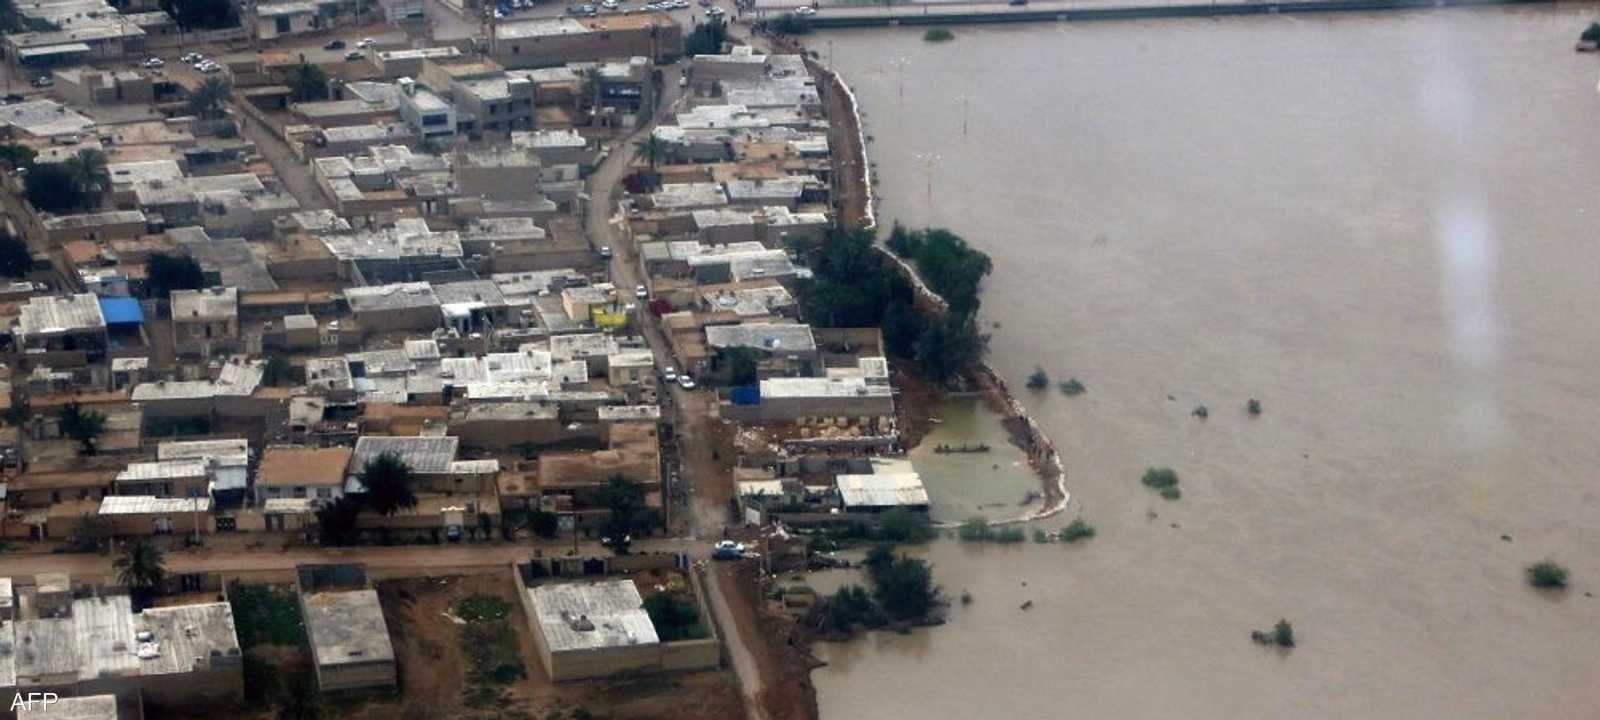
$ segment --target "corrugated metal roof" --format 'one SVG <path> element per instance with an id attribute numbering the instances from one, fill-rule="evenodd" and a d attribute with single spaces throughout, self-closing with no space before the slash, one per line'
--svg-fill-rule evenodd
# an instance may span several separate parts
<path id="1" fill-rule="evenodd" d="M 105 328 L 106 323 L 99 303 L 95 295 L 85 293 L 62 297 L 32 297 L 20 308 L 19 329 L 25 335 L 48 335 Z"/>
<path id="2" fill-rule="evenodd" d="M 208 464 L 204 459 L 187 458 L 175 460 L 130 463 L 117 477 L 118 482 L 128 482 L 205 476 Z"/>
<path id="3" fill-rule="evenodd" d="M 839 475 L 834 479 L 845 507 L 883 507 L 929 505 L 929 499 L 919 475 L 913 472 L 862 475 L 850 474 Z"/>
<path id="4" fill-rule="evenodd" d="M 431 437 L 399 437 L 363 436 L 358 439 L 348 470 L 352 474 L 359 474 L 367 463 L 386 453 L 396 454 L 415 474 L 442 474 L 450 472 L 460 440 L 454 436 Z"/>
<path id="5" fill-rule="evenodd" d="M 208 512 L 211 508 L 211 501 L 210 497 L 198 498 L 163 498 L 152 496 L 108 496 L 103 499 L 99 512 L 100 515 L 145 514 Z"/>

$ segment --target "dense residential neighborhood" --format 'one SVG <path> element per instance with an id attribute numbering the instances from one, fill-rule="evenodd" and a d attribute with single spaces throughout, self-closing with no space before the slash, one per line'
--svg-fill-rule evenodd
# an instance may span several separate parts
<path id="1" fill-rule="evenodd" d="M 0 477 L 0 690 L 57 693 L 79 718 L 191 717 L 205 707 L 229 717 L 283 717 L 304 703 L 340 708 L 353 696 L 445 719 L 490 697 L 534 713 L 606 702 L 590 684 L 624 672 L 681 675 L 679 697 L 628 699 L 631 717 L 771 717 L 762 688 L 791 660 L 769 628 L 794 625 L 799 594 L 771 608 L 758 575 L 809 565 L 801 529 L 874 526 L 884 512 L 926 514 L 929 497 L 905 458 L 889 351 L 879 328 L 838 326 L 802 313 L 814 256 L 838 230 L 842 181 L 832 149 L 846 126 L 830 124 L 813 60 L 683 1 L 594 12 L 437 2 L 197 2 L 174 15 L 167 3 L 50 0 L 16 5 L 4 63 L 14 91 L 0 107 L 6 245 Z M 440 680 L 418 650 L 443 641 L 470 669 Z M 693 28 L 720 38 L 702 53 L 685 50 Z"/>

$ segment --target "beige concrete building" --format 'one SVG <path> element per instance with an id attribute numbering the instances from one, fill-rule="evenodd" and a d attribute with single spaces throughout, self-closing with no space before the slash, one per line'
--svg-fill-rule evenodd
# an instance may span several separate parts
<path id="1" fill-rule="evenodd" d="M 171 293 L 171 306 L 174 347 L 179 354 L 209 356 L 213 353 L 236 350 L 239 345 L 239 320 L 238 289 L 231 287 L 214 287 L 200 290 L 176 290 Z"/>
<path id="2" fill-rule="evenodd" d="M 304 593 L 300 597 L 307 636 L 311 647 L 319 689 L 323 692 L 394 689 L 397 685 L 395 655 L 377 593 L 374 589 L 366 589 Z"/>

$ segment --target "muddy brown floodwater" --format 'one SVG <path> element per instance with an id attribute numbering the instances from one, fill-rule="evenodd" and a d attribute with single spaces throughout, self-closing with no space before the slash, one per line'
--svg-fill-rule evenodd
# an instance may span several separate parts
<path id="1" fill-rule="evenodd" d="M 985 326 L 996 320 L 992 364 L 1016 386 L 1037 363 L 1058 379 L 1080 377 L 1087 395 L 1022 396 L 1062 452 L 1074 505 L 1050 529 L 1083 512 L 1101 532 L 1080 546 L 965 547 L 943 540 L 925 549 L 945 590 L 975 596 L 945 627 L 821 648 L 833 665 L 814 673 L 824 718 L 1594 718 L 1600 703 L 1600 588 L 1600 446 L 1599 357 L 1600 62 L 1570 50 L 1594 6 L 1522 8 L 955 29 L 955 41 L 930 45 L 915 28 L 823 33 L 808 40 L 846 75 L 863 104 L 887 220 L 952 227 L 995 257 L 984 295 Z M 1544 596 L 1524 585 L 1523 566 L 1550 555 L 1573 568 L 1574 589 Z M 1283 617 L 1293 621 L 1301 645 L 1287 655 L 1252 645 L 1248 634 Z M 1183 499 L 1163 502 L 1138 483 L 1148 465 L 1170 465 L 1181 475 Z M 1265 406 L 1257 419 L 1243 411 L 1252 396 Z"/>

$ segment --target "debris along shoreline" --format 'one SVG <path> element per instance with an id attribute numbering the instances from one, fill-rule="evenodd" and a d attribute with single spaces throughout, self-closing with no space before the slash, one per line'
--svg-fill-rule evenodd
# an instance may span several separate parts
<path id="1" fill-rule="evenodd" d="M 866 228 L 876 230 L 878 226 L 870 166 L 858 99 L 839 73 L 815 61 L 801 43 L 773 40 L 774 44 L 800 53 L 824 92 L 824 105 L 830 119 L 830 131 L 841 200 L 840 222 L 847 225 L 853 221 Z M 999 414 L 1012 442 L 1027 453 L 1030 464 L 1041 481 L 1045 504 L 1035 510 L 995 521 L 990 524 L 1014 524 L 1049 518 L 1064 511 L 1071 499 L 1066 486 L 1066 472 L 1053 442 L 1017 399 L 995 369 L 985 362 L 964 371 L 969 386 L 975 387 L 988 405 Z M 911 283 L 917 294 L 916 308 L 936 315 L 948 312 L 948 305 L 943 298 L 926 285 L 906 260 L 897 256 L 880 242 L 873 245 Z M 939 523 L 939 527 L 955 527 L 955 523 Z M 908 442 L 905 449 L 910 450 L 914 443 Z"/>

